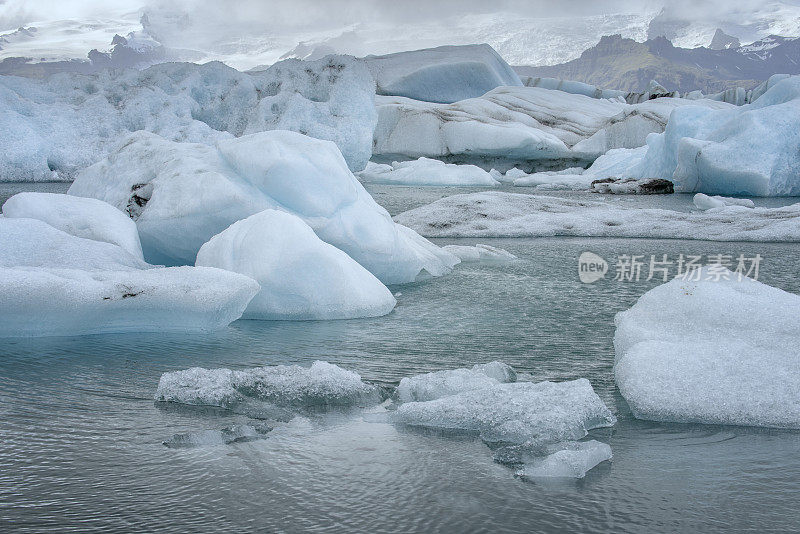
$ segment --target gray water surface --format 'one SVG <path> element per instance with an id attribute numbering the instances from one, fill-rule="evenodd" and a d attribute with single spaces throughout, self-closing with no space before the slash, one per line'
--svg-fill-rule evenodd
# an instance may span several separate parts
<path id="1" fill-rule="evenodd" d="M 585 286 L 577 280 L 577 257 L 587 249 L 610 260 L 620 254 L 762 254 L 761 281 L 800 294 L 800 246 L 792 244 L 723 243 L 621 239 L 552 238 L 543 239 L 439 240 L 437 244 L 485 242 L 516 254 L 521 260 L 505 265 L 461 265 L 445 277 L 396 288 L 398 307 L 388 316 L 375 319 L 322 322 L 275 322 L 239 321 L 215 335 L 165 335 L 142 334 L 3 340 L 0 349 L 0 531 L 23 532 L 250 532 L 790 532 L 800 530 L 800 431 L 654 423 L 634 419 L 613 381 L 613 318 L 658 281 L 620 282 L 609 279 Z M 166 448 L 162 443 L 179 433 L 218 429 L 249 421 L 246 417 L 218 411 L 166 409 L 152 400 L 161 373 L 194 366 L 235 368 L 294 363 L 308 365 L 319 358 L 359 372 L 366 380 L 391 389 L 403 376 L 500 359 L 537 380 L 586 377 L 620 420 L 614 428 L 592 432 L 592 438 L 611 444 L 614 458 L 589 472 L 583 480 L 545 482 L 516 479 L 512 470 L 493 462 L 491 450 L 475 436 L 434 434 L 393 426 L 380 417 L 359 411 L 314 416 L 284 424 L 257 441 L 183 449 Z"/>

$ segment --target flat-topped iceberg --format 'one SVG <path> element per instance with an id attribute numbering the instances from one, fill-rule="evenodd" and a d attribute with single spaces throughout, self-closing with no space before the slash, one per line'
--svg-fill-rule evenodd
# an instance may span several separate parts
<path id="1" fill-rule="evenodd" d="M 517 377 L 516 372 L 509 366 L 501 362 L 495 361 L 485 364 L 478 364 L 469 369 L 464 368 L 460 369 L 438 371 L 401 379 L 396 391 L 398 398 L 401 402 L 428 401 L 463 392 L 492 386 L 497 384 L 515 382 Z"/>
<path id="2" fill-rule="evenodd" d="M 709 266 L 668 282 L 645 293 L 632 308 L 616 315 L 614 344 L 616 353 L 615 378 L 620 390 L 637 418 L 663 421 L 793 428 L 800 428 L 800 354 L 796 348 L 800 335 L 800 297 L 730 272 L 723 268 Z"/>
<path id="3" fill-rule="evenodd" d="M 728 109 L 715 109 L 691 106 L 678 109 L 672 114 L 664 134 L 648 138 L 648 149 L 641 162 L 630 169 L 631 176 L 646 178 L 658 177 L 673 180 L 677 191 L 724 195 L 770 196 L 800 196 L 800 154 L 797 149 L 800 139 L 800 77 L 794 76 L 777 82 L 752 104 Z"/>
<path id="4" fill-rule="evenodd" d="M 10 197 L 2 206 L 2 214 L 7 218 L 26 218 L 40 220 L 55 228 L 77 237 L 106 242 L 117 245 L 130 254 L 143 260 L 141 245 L 136 225 L 127 215 L 113 206 L 96 199 L 76 197 L 68 195 L 36 192 L 23 192 Z"/>
<path id="5" fill-rule="evenodd" d="M 285 407 L 300 408 L 367 406 L 381 402 L 382 396 L 377 387 L 363 382 L 359 374 L 323 361 L 315 361 L 309 368 L 296 365 L 279 365 L 242 370 L 193 368 L 165 373 L 161 376 L 155 396 L 155 401 L 204 406 L 213 406 L 234 410 L 248 403 L 266 403 Z"/>
<path id="6" fill-rule="evenodd" d="M 473 98 L 449 104 L 438 104 L 399 97 L 377 96 L 378 120 L 374 135 L 373 155 L 378 159 L 429 157 L 459 163 L 471 163 L 503 170 L 519 165 L 525 171 L 564 167 L 569 163 L 586 165 L 611 149 L 640 147 L 646 143 L 647 134 L 663 132 L 671 112 L 678 107 L 701 104 L 709 109 L 724 109 L 732 106 L 719 102 L 663 98 L 632 105 L 620 101 L 602 100 L 555 90 L 530 87 L 499 87 L 478 98 Z"/>
<path id="7" fill-rule="evenodd" d="M 196 265 L 220 268 L 249 276 L 258 282 L 262 288 L 246 308 L 244 317 L 254 319 L 342 319 L 385 315 L 392 310 L 396 302 L 390 291 L 373 275 L 339 249 L 320 240 L 309 226 L 296 216 L 273 210 L 265 210 L 233 224 L 203 245 L 198 253 Z"/>
<path id="8" fill-rule="evenodd" d="M 427 158 L 418 158 L 420 159 L 401 162 L 393 162 L 391 166 L 371 163 L 357 176 L 364 182 L 386 184 L 424 186 L 495 186 L 499 183 L 486 171 L 479 167 L 472 165 L 463 165 L 447 164 L 441 161 Z"/>
<path id="9" fill-rule="evenodd" d="M 377 94 L 400 96 L 422 101 L 442 103 L 450 103 L 464 99 L 478 97 L 497 87 L 504 86 L 520 86 L 521 82 L 517 74 L 497 53 L 492 47 L 486 44 L 461 46 L 443 46 L 435 48 L 402 52 L 381 56 L 367 56 L 364 61 L 376 80 Z"/>
<path id="10" fill-rule="evenodd" d="M 145 257 L 150 262 L 169 265 L 194 264 L 199 247 L 235 222 L 267 209 L 277 209 L 300 217 L 324 241 L 342 250 L 386 284 L 411 282 L 423 271 L 435 276 L 446 273 L 458 260 L 410 230 L 394 223 L 386 211 L 376 203 L 350 171 L 335 144 L 288 131 L 270 131 L 219 141 L 215 146 L 173 142 L 147 132 L 134 133 L 106 159 L 82 171 L 68 191 L 71 195 L 98 198 L 130 214 L 137 223 Z"/>
<path id="11" fill-rule="evenodd" d="M 544 382 L 537 383 L 523 382 L 507 383 L 471 390 L 425 402 L 408 402 L 399 406 L 394 416 L 396 422 L 410 425 L 448 430 L 469 431 L 478 432 L 485 441 L 492 442 L 524 443 L 533 446 L 583 438 L 590 429 L 614 425 L 616 419 L 595 392 L 587 379 L 579 379 L 562 383 Z"/>
<path id="12" fill-rule="evenodd" d="M 247 277 L 218 269 L 189 267 L 181 267 L 123 271 L 93 271 L 57 268 L 1 267 L 0 272 L 0 337 L 69 336 L 108 333 L 147 332 L 195 332 L 223 328 L 241 316 L 248 303 L 258 290 L 258 285 Z"/>
<path id="13" fill-rule="evenodd" d="M 93 75 L 59 74 L 40 80 L 0 75 L 0 131 L 7 133 L 0 138 L 0 175 L 4 181 L 71 180 L 81 169 L 102 159 L 129 133 L 141 130 L 153 132 L 169 140 L 212 144 L 217 140 L 267 130 L 291 130 L 335 142 L 353 170 L 362 170 L 371 156 L 372 134 L 376 120 L 373 79 L 363 62 L 347 56 L 331 56 L 317 61 L 305 62 L 290 60 L 278 63 L 264 71 L 243 73 L 217 62 L 200 65 L 188 63 L 163 63 L 143 70 L 125 69 L 105 70 Z"/>
<path id="14" fill-rule="evenodd" d="M 413 229 L 427 237 L 537 237 L 560 236 L 655 238 L 721 241 L 743 241 L 800 242 L 800 204 L 776 208 L 748 208 L 741 206 L 732 206 L 708 211 L 687 213 L 661 209 L 634 209 L 603 202 L 490 191 L 449 196 L 427 205 L 397 215 L 394 220 Z"/>

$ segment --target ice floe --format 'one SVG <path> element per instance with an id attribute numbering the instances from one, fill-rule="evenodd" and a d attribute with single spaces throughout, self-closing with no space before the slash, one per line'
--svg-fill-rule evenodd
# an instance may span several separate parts
<path id="1" fill-rule="evenodd" d="M 96 199 L 75 197 L 70 195 L 35 192 L 23 192 L 12 196 L 3 204 L 2 213 L 7 218 L 23 218 L 36 219 L 74 236 L 98 241 L 102 241 L 117 245 L 130 254 L 143 260 L 141 245 L 136 225 L 127 215 L 113 206 Z"/>
<path id="2" fill-rule="evenodd" d="M 696 208 L 703 210 L 707 210 L 717 208 L 723 208 L 727 206 L 743 206 L 749 208 L 754 208 L 755 206 L 754 202 L 750 199 L 734 198 L 718 196 L 709 196 L 702 193 L 696 193 L 693 198 L 693 203 Z"/>
<path id="3" fill-rule="evenodd" d="M 279 365 L 242 370 L 193 368 L 165 373 L 161 376 L 155 396 L 155 401 L 200 406 L 214 406 L 232 410 L 236 410 L 250 403 L 264 403 L 298 409 L 329 407 L 369 406 L 380 403 L 382 399 L 381 391 L 375 386 L 365 383 L 358 374 L 324 361 L 315 361 L 309 368 L 296 365 Z"/>
<path id="4" fill-rule="evenodd" d="M 492 442 L 523 443 L 531 445 L 544 445 L 561 441 L 582 439 L 590 429 L 614 425 L 616 419 L 593 390 L 588 380 L 580 379 L 561 383 L 547 382 L 534 383 L 526 382 L 506 383 L 467 391 L 424 402 L 408 402 L 399 406 L 393 418 L 396 422 L 416 426 L 450 430 L 478 432 L 485 441 Z"/>
<path id="5" fill-rule="evenodd" d="M 521 469 L 517 470 L 517 475 L 532 478 L 584 478 L 587 472 L 601 463 L 613 459 L 610 445 L 593 440 L 583 442 L 568 442 L 560 443 L 547 447 L 548 455 L 541 458 L 529 458 Z"/>
<path id="6" fill-rule="evenodd" d="M 365 170 L 356 175 L 364 182 L 387 184 L 423 186 L 494 186 L 500 183 L 487 172 L 481 168 L 473 165 L 463 165 L 447 164 L 441 161 L 427 158 L 418 158 L 420 159 L 401 162 L 394 162 L 390 165 L 370 163 Z"/>
<path id="7" fill-rule="evenodd" d="M 288 131 L 269 131 L 219 141 L 216 146 L 173 142 L 148 132 L 135 132 L 106 159 L 82 171 L 68 191 L 72 195 L 99 198 L 128 213 L 136 220 L 145 257 L 150 262 L 169 265 L 194 264 L 197 253 L 203 244 L 235 222 L 267 209 L 278 209 L 296 215 L 312 228 L 320 239 L 342 250 L 385 283 L 403 283 L 415 280 L 422 270 L 435 277 L 448 272 L 459 260 L 408 229 L 394 223 L 386 211 L 376 203 L 351 172 L 335 144 Z"/>
<path id="8" fill-rule="evenodd" d="M 440 103 L 450 103 L 464 99 L 478 97 L 497 87 L 504 86 L 520 86 L 521 82 L 518 76 L 491 46 L 484 44 L 461 46 L 444 46 L 435 48 L 402 52 L 381 56 L 367 56 L 364 60 L 375 78 L 379 95 L 390 95 L 407 97 L 415 100 Z"/>
<path id="9" fill-rule="evenodd" d="M 797 149 L 800 134 L 800 75 L 778 81 L 752 104 L 726 109 L 689 106 L 674 111 L 663 134 L 653 136 L 648 139 L 648 149 L 641 162 L 629 171 L 632 177 L 669 179 L 675 183 L 676 191 L 724 195 L 777 196 L 800 195 L 800 154 Z"/>
<path id="10" fill-rule="evenodd" d="M 378 158 L 404 157 L 409 158 L 427 157 L 448 160 L 455 163 L 472 163 L 503 170 L 518 165 L 525 171 L 564 167 L 566 163 L 589 163 L 613 148 L 634 148 L 644 145 L 648 134 L 662 132 L 672 111 L 678 107 L 701 104 L 709 109 L 730 108 L 728 104 L 710 101 L 688 101 L 683 99 L 663 98 L 632 105 L 619 101 L 601 100 L 554 90 L 531 87 L 499 87 L 478 98 L 473 98 L 449 104 L 437 104 L 393 96 L 377 96 L 378 123 L 375 129 L 373 153 Z"/>
<path id="11" fill-rule="evenodd" d="M 202 246 L 197 256 L 196 265 L 219 268 L 243 274 L 256 280 L 262 288 L 247 307 L 244 317 L 255 319 L 342 319 L 385 315 L 393 309 L 396 302 L 390 291 L 372 274 L 342 251 L 320 240 L 309 226 L 299 218 L 288 213 L 272 210 L 265 210 L 233 224 Z"/>
<path id="12" fill-rule="evenodd" d="M 517 378 L 516 372 L 510 367 L 502 362 L 495 361 L 485 364 L 478 364 L 469 369 L 464 368 L 451 370 L 445 370 L 409 377 L 402 378 L 397 388 L 397 397 L 401 402 L 428 401 L 463 392 L 492 386 L 497 384 L 515 382 Z"/>
<path id="13" fill-rule="evenodd" d="M 108 70 L 91 75 L 59 74 L 40 80 L 0 75 L 0 130 L 7 133 L 0 140 L 0 175 L 4 181 L 69 180 L 81 169 L 102 159 L 129 132 L 144 130 L 156 133 L 170 140 L 211 144 L 217 140 L 265 130 L 295 130 L 310 136 L 335 142 L 353 170 L 362 170 L 371 155 L 372 134 L 376 119 L 374 105 L 374 81 L 363 63 L 351 57 L 332 56 L 314 62 L 286 61 L 278 63 L 263 72 L 243 73 L 217 62 L 200 65 L 185 63 L 163 63 L 141 71 L 134 69 Z"/>
<path id="14" fill-rule="evenodd" d="M 557 236 L 666 238 L 719 241 L 745 241 L 800 242 L 800 204 L 774 208 L 748 208 L 741 206 L 728 206 L 722 209 L 688 213 L 661 209 L 636 209 L 620 207 L 609 203 L 544 196 L 489 191 L 449 196 L 427 205 L 396 215 L 395 220 L 427 237 L 534 237 Z"/>
<path id="15" fill-rule="evenodd" d="M 707 266 L 648 291 L 628 310 L 616 315 L 614 344 L 616 353 L 615 378 L 620 390 L 637 418 L 661 421 L 800 428 L 800 354 L 797 350 L 797 341 L 800 337 L 800 296 L 737 275 L 720 266 Z"/>

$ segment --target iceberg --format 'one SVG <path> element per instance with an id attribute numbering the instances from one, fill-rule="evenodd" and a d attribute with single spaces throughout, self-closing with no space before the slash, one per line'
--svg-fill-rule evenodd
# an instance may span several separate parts
<path id="1" fill-rule="evenodd" d="M 420 158 L 415 160 L 400 162 L 393 162 L 391 166 L 370 163 L 364 171 L 358 173 L 358 177 L 364 182 L 386 184 L 425 186 L 494 186 L 500 183 L 487 172 L 481 168 L 473 165 L 463 165 L 447 164 L 441 161 L 427 158 Z"/>
<path id="2" fill-rule="evenodd" d="M 0 138 L 0 174 L 3 181 L 25 181 L 72 180 L 80 170 L 103 159 L 129 133 L 142 130 L 155 133 L 169 140 L 212 145 L 218 140 L 266 130 L 291 130 L 335 142 L 353 170 L 362 170 L 371 156 L 372 134 L 377 118 L 374 106 L 374 81 L 363 62 L 344 56 L 331 56 L 314 62 L 286 61 L 278 63 L 264 71 L 243 73 L 217 62 L 200 65 L 188 63 L 162 63 L 141 71 L 134 69 L 106 70 L 90 75 L 60 73 L 41 80 L 0 75 L 0 131 L 8 133 Z"/>
<path id="3" fill-rule="evenodd" d="M 236 411 L 250 404 L 269 404 L 297 409 L 367 406 L 382 402 L 382 394 L 377 387 L 363 382 L 359 374 L 323 361 L 315 361 L 309 368 L 296 365 L 279 365 L 242 370 L 193 368 L 165 373 L 161 376 L 155 396 L 155 401 L 197 406 L 213 406 Z"/>
<path id="4" fill-rule="evenodd" d="M 535 383 L 525 382 L 506 383 L 467 391 L 424 402 L 408 402 L 400 405 L 394 415 L 395 422 L 409 425 L 446 430 L 478 432 L 486 442 L 502 442 L 542 446 L 560 441 L 581 439 L 586 436 L 589 429 L 615 425 L 616 419 L 595 392 L 587 379 L 579 379 L 560 383 L 546 382 Z"/>
<path id="5" fill-rule="evenodd" d="M 364 61 L 376 80 L 377 94 L 407 97 L 415 100 L 440 103 L 448 103 L 480 96 L 495 88 L 502 86 L 522 86 L 518 75 L 488 43 L 462 46 L 443 46 L 435 48 L 402 52 L 380 56 L 366 56 Z"/>
<path id="6" fill-rule="evenodd" d="M 342 319 L 380 316 L 389 313 L 396 303 L 392 293 L 373 275 L 339 249 L 320 240 L 309 226 L 296 216 L 275 210 L 265 210 L 233 224 L 201 247 L 196 260 L 196 266 L 215 267 L 243 274 L 257 281 L 262 288 L 249 304 L 244 314 L 248 319 L 284 319 L 297 320 L 320 319 Z"/>
<path id="7" fill-rule="evenodd" d="M 656 177 L 671 180 L 678 192 L 700 192 L 710 195 L 745 196 L 800 196 L 800 154 L 797 150 L 800 134 L 800 77 L 794 76 L 777 82 L 755 101 L 751 104 L 728 109 L 689 106 L 674 110 L 664 133 L 647 138 L 648 149 L 642 161 L 630 171 L 633 177 L 649 178 Z"/>
<path id="8" fill-rule="evenodd" d="M 499 87 L 482 96 L 447 104 L 430 103 L 397 96 L 376 96 L 378 120 L 374 135 L 373 157 L 378 160 L 418 158 L 422 157 L 440 159 L 455 163 L 470 163 L 502 170 L 517 166 L 526 171 L 579 165 L 585 166 L 613 148 L 636 148 L 644 145 L 649 134 L 663 132 L 671 112 L 678 107 L 703 105 L 705 109 L 726 109 L 733 106 L 720 102 L 662 98 L 632 105 L 618 101 L 596 99 L 581 95 L 534 87 Z"/>
<path id="9" fill-rule="evenodd" d="M 67 336 L 108 333 L 145 332 L 201 332 L 223 328 L 241 316 L 250 300 L 258 290 L 258 284 L 247 277 L 218 269 L 183 267 L 120 271 L 21 267 L 0 267 L 0 337 Z"/>
<path id="10" fill-rule="evenodd" d="M 7 218 L 21 218 L 36 219 L 73 236 L 110 243 L 118 246 L 136 258 L 144 260 L 136 224 L 124 213 L 113 206 L 96 199 L 76 197 L 70 195 L 34 192 L 23 192 L 10 197 L 2 206 L 2 213 Z"/>
<path id="11" fill-rule="evenodd" d="M 717 196 L 709 196 L 702 193 L 697 193 L 693 198 L 693 203 L 698 209 L 707 210 L 717 208 L 723 208 L 727 206 L 742 206 L 754 209 L 755 205 L 752 200 Z"/>
<path id="12" fill-rule="evenodd" d="M 800 297 L 739 275 L 717 265 L 690 272 L 645 293 L 632 308 L 616 314 L 614 343 L 616 355 L 615 378 L 621 393 L 637 418 L 659 421 L 793 428 L 800 428 L 800 355 L 797 350 L 797 341 L 800 337 Z"/>
<path id="13" fill-rule="evenodd" d="M 70 195 L 98 198 L 128 213 L 136 221 L 145 257 L 149 262 L 169 265 L 194 264 L 200 247 L 235 222 L 268 209 L 277 209 L 300 217 L 324 241 L 342 250 L 386 284 L 412 282 L 423 271 L 433 276 L 445 275 L 459 260 L 410 230 L 394 223 L 387 212 L 375 202 L 351 172 L 335 144 L 288 131 L 267 131 L 218 141 L 215 146 L 173 142 L 148 132 L 135 132 L 106 159 L 82 171 L 69 189 Z"/>
<path id="14" fill-rule="evenodd" d="M 613 459 L 610 445 L 593 440 L 584 442 L 568 442 L 556 444 L 548 447 L 548 455 L 542 458 L 535 458 L 528 460 L 522 468 L 517 471 L 516 475 L 531 478 L 584 478 L 587 472 L 601 463 Z"/>
<path id="15" fill-rule="evenodd" d="M 564 198 L 489 191 L 450 196 L 395 216 L 395 221 L 412 228 L 426 237 L 538 237 L 561 236 L 679 239 L 722 241 L 800 242 L 800 204 L 776 208 L 748 208 L 741 206 L 732 206 L 708 211 L 687 213 L 662 209 L 633 209 L 598 201 L 576 200 Z"/>
<path id="16" fill-rule="evenodd" d="M 489 387 L 502 383 L 515 382 L 517 377 L 516 372 L 509 366 L 501 362 L 496 361 L 485 364 L 478 364 L 469 369 L 464 368 L 452 370 L 445 370 L 409 377 L 402 378 L 396 390 L 397 397 L 402 402 L 429 401 L 467 391 Z"/>

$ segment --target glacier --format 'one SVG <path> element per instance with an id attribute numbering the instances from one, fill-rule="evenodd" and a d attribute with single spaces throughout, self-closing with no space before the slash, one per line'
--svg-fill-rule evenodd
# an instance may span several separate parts
<path id="1" fill-rule="evenodd" d="M 500 237 L 537 237 L 560 236 L 613 237 L 734 241 L 800 242 L 800 204 L 774 208 L 749 208 L 742 206 L 729 206 L 719 209 L 686 213 L 670 210 L 650 208 L 642 209 L 621 207 L 612 203 L 546 196 L 487 191 L 449 196 L 427 205 L 398 214 L 394 219 L 427 237 L 468 237 L 477 238 Z"/>
<path id="2" fill-rule="evenodd" d="M 243 316 L 249 319 L 316 320 L 382 316 L 392 311 L 396 302 L 391 292 L 373 275 L 339 249 L 320 240 L 309 226 L 295 215 L 275 210 L 266 210 L 234 223 L 212 238 L 199 249 L 196 266 L 216 267 L 248 276 L 258 282 L 262 288 L 249 304 Z"/>
<path id="3" fill-rule="evenodd" d="M 687 273 L 645 293 L 631 308 L 616 315 L 614 343 L 616 360 L 614 371 L 617 385 L 637 418 L 660 421 L 794 428 L 800 428 L 800 358 L 796 347 L 800 332 L 800 297 L 729 271 L 718 265 Z"/>
<path id="4" fill-rule="evenodd" d="M 145 257 L 149 262 L 170 265 L 194 265 L 200 246 L 233 223 L 267 209 L 278 209 L 296 215 L 312 227 L 320 239 L 342 250 L 386 284 L 412 282 L 423 272 L 433 276 L 445 275 L 459 260 L 408 229 L 394 223 L 387 212 L 375 202 L 351 172 L 335 144 L 288 131 L 275 130 L 220 140 L 214 145 L 178 143 L 148 132 L 135 132 L 104 160 L 82 171 L 69 189 L 70 195 L 98 198 L 130 214 L 136 221 Z"/>

